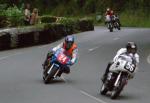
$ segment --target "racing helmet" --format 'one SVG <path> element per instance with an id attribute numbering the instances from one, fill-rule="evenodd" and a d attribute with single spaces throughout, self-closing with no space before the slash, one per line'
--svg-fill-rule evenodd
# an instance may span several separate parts
<path id="1" fill-rule="evenodd" d="M 68 50 L 72 47 L 72 46 L 74 42 L 74 36 L 70 35 L 66 37 L 65 38 L 65 46 L 66 44 L 65 49 Z"/>
<path id="2" fill-rule="evenodd" d="M 110 10 L 110 8 L 107 8 L 106 11 L 109 12 Z"/>
<path id="3" fill-rule="evenodd" d="M 126 48 L 128 53 L 133 53 L 134 55 L 137 51 L 137 45 L 133 42 L 129 42 L 126 44 Z"/>

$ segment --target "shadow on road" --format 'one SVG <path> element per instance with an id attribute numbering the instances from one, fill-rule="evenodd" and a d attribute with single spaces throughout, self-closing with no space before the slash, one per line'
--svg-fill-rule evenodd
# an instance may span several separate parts
<path id="1" fill-rule="evenodd" d="M 114 100 L 117 101 L 121 101 L 119 100 L 124 101 L 129 100 L 127 101 L 132 100 L 140 100 L 141 98 L 141 96 L 140 95 L 132 94 L 127 94 L 121 93 L 120 96 L 119 96 Z M 110 92 L 105 95 L 103 95 L 103 97 L 110 98 L 111 98 L 111 96 Z M 102 96 L 102 95 L 101 94 L 101 96 Z"/>
<path id="2" fill-rule="evenodd" d="M 53 80 L 48 83 L 48 84 L 52 85 L 50 84 L 58 84 L 65 83 L 65 81 L 61 79 L 57 80 Z"/>

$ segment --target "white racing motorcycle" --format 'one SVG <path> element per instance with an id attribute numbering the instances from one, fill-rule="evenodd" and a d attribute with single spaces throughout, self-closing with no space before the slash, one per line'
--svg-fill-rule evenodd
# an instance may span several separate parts
<path id="1" fill-rule="evenodd" d="M 127 83 L 129 78 L 133 77 L 136 67 L 134 62 L 133 64 L 133 60 L 130 56 L 124 55 L 120 55 L 122 56 L 119 56 L 117 60 L 112 64 L 109 70 L 109 73 L 108 73 L 106 81 L 103 83 L 100 91 L 101 94 L 104 95 L 109 91 L 111 92 L 111 99 L 116 99 L 120 94 L 124 87 Z"/>

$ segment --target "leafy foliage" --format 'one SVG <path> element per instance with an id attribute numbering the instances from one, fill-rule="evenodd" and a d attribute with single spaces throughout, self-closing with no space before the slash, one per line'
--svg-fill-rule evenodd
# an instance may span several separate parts
<path id="1" fill-rule="evenodd" d="M 14 5 L 13 7 L 9 7 L 5 9 L 2 9 L 1 11 L 1 15 L 0 13 L 1 17 L 5 17 L 5 21 L 7 24 L 7 26 L 16 26 L 23 25 L 23 10 L 21 7 L 20 9 L 16 6 Z"/>
<path id="2" fill-rule="evenodd" d="M 131 15 L 133 15 L 130 17 L 134 17 L 133 20 L 136 16 L 138 18 L 140 17 L 142 21 L 145 21 L 145 19 L 150 18 L 150 4 L 149 0 L 0 0 L 0 14 L 1 15 L 5 16 L 4 15 L 8 18 L 7 23 L 9 23 L 13 26 L 17 25 L 21 25 L 19 21 L 21 21 L 22 15 L 21 17 L 22 8 L 16 8 L 19 7 L 23 4 L 29 3 L 31 4 L 31 8 L 35 8 L 35 7 L 39 9 L 39 14 L 42 15 L 44 14 L 60 16 L 82 16 L 94 14 L 92 15 L 95 16 L 95 14 L 100 13 L 102 17 L 103 17 L 107 7 L 113 8 L 114 12 L 119 13 L 119 16 L 120 14 L 123 21 L 124 19 L 126 23 L 128 19 L 127 17 Z M 48 22 L 46 21 L 52 22 L 53 20 L 54 19 L 49 19 L 49 17 L 43 17 L 41 18 L 42 22 Z M 18 7 L 12 6 L 14 5 L 18 5 L 17 6 Z M 1 11 L 6 11 L 6 13 Z M 124 14 L 127 13 L 127 16 Z M 65 19 L 64 21 L 61 22 L 65 22 Z M 126 21 L 125 19 L 126 17 Z"/>
<path id="3" fill-rule="evenodd" d="M 45 16 L 41 16 L 40 19 L 42 23 L 51 23 L 56 22 L 57 18 L 58 17 L 47 15 L 43 15 Z"/>

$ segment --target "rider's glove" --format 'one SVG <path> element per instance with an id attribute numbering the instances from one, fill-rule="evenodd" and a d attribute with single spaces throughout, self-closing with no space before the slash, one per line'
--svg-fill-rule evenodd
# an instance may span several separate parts
<path id="1" fill-rule="evenodd" d="M 68 66 L 74 65 L 73 64 L 70 59 L 67 63 Z"/>
<path id="2" fill-rule="evenodd" d="M 51 51 L 48 52 L 47 57 L 51 58 L 51 57 L 54 53 L 55 52 L 51 50 Z"/>

